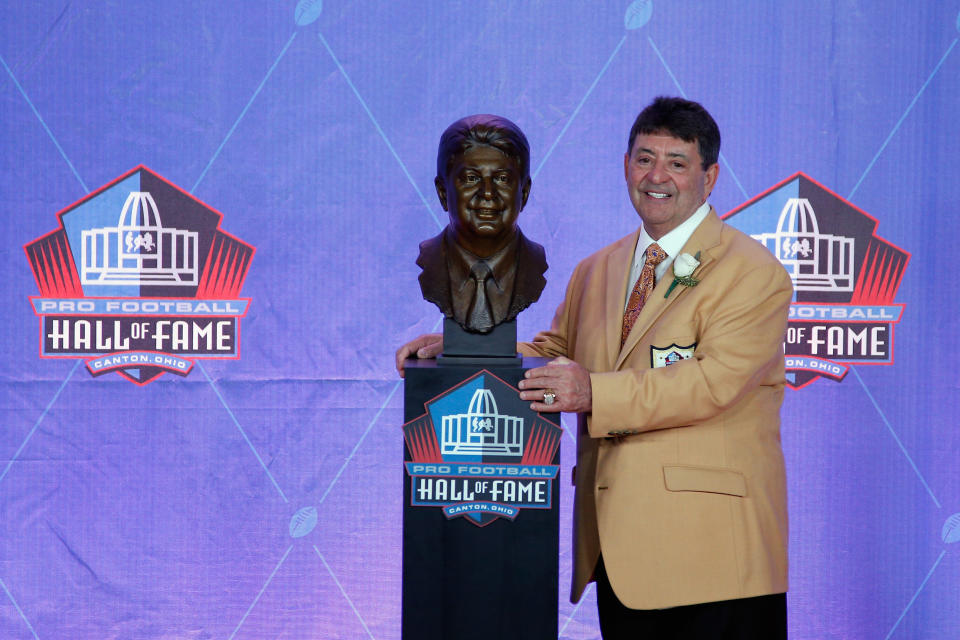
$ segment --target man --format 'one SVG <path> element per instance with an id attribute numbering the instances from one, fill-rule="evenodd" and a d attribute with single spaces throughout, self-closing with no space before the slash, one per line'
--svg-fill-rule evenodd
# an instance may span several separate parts
<path id="1" fill-rule="evenodd" d="M 515 319 L 518 313 L 537 300 L 546 282 L 543 275 L 547 267 L 543 247 L 526 239 L 517 226 L 517 219 L 527 200 L 532 182 L 529 176 L 529 146 L 523 132 L 512 122 L 499 116 L 473 115 L 456 121 L 442 134 L 438 150 L 435 186 L 442 208 L 449 213 L 449 224 L 439 235 L 421 243 L 417 263 L 423 270 L 419 279 L 424 298 L 437 305 L 445 316 L 453 319 L 465 330 L 475 333 L 488 333 L 501 323 Z M 513 348 L 513 336 L 508 347 Z"/>
<path id="2" fill-rule="evenodd" d="M 589 581 L 596 579 L 599 616 L 603 638 L 786 639 L 787 527 L 784 467 L 779 435 L 779 412 L 785 383 L 782 344 L 792 292 L 790 278 L 770 252 L 744 234 L 724 224 L 706 201 L 717 180 L 720 136 L 714 120 L 699 104 L 677 98 L 658 98 L 639 115 L 631 131 L 623 164 L 629 196 L 643 224 L 638 230 L 582 261 L 574 272 L 550 330 L 519 346 L 524 355 L 556 357 L 546 366 L 528 371 L 519 394 L 537 411 L 578 412 L 572 601 L 580 599 Z M 436 337 L 425 336 L 400 349 L 398 356 L 430 357 L 437 350 Z"/>

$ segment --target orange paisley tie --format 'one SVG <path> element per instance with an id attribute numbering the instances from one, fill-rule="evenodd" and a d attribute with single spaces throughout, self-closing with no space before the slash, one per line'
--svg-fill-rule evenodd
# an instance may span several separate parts
<path id="1" fill-rule="evenodd" d="M 624 314 L 622 326 L 620 346 L 622 347 L 647 299 L 654 288 L 656 266 L 665 260 L 669 256 L 658 244 L 654 243 L 647 247 L 645 254 L 645 261 L 640 274 L 630 294 Z"/>

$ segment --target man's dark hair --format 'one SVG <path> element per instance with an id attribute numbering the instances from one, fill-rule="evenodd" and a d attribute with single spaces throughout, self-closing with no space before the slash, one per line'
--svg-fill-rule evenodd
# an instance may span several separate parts
<path id="1" fill-rule="evenodd" d="M 686 142 L 697 142 L 704 170 L 716 163 L 719 155 L 721 139 L 718 126 L 710 114 L 698 103 L 681 98 L 659 96 L 638 115 L 632 127 L 628 142 L 627 154 L 631 153 L 633 143 L 637 135 L 645 135 L 661 133 L 667 133 Z"/>
<path id="2" fill-rule="evenodd" d="M 446 178 L 451 158 L 462 154 L 473 146 L 483 145 L 492 146 L 518 162 L 523 180 L 529 176 L 529 145 L 525 136 L 518 126 L 506 118 L 488 114 L 478 114 L 465 117 L 453 123 L 444 131 L 439 142 L 437 160 L 437 176 Z"/>

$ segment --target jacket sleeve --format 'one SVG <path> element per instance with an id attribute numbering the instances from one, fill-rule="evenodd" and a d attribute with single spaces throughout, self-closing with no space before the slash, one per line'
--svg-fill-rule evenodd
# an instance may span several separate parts
<path id="1" fill-rule="evenodd" d="M 592 437 L 607 437 L 613 431 L 636 433 L 658 429 L 687 426 L 709 420 L 761 386 L 782 387 L 784 382 L 783 343 L 792 291 L 791 279 L 779 263 L 765 262 L 743 274 L 726 290 L 717 295 L 713 308 L 702 313 L 699 338 L 693 357 L 667 367 L 649 368 L 649 364 L 638 362 L 639 366 L 613 372 L 591 373 L 593 408 L 588 428 Z"/>
<path id="2" fill-rule="evenodd" d="M 582 267 L 582 263 L 575 268 L 569 281 L 564 299 L 557 308 L 549 330 L 538 333 L 532 342 L 520 342 L 517 346 L 520 353 L 525 356 L 554 358 L 562 356 L 568 356 L 571 337 L 569 332 L 570 326 L 570 315 L 571 301 L 575 300 L 579 286 L 579 276 Z"/>

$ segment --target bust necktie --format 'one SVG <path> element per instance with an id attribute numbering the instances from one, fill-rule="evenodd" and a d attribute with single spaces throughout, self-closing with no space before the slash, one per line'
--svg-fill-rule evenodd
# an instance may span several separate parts
<path id="1" fill-rule="evenodd" d="M 645 260 L 640 274 L 629 296 L 623 319 L 620 344 L 621 349 L 655 284 L 655 267 L 668 257 L 667 253 L 656 243 L 652 243 L 645 251 Z"/>
<path id="2" fill-rule="evenodd" d="M 478 260 L 471 268 L 471 277 L 476 285 L 474 298 L 470 308 L 467 326 L 482 333 L 488 333 L 494 326 L 491 309 L 486 293 L 485 283 L 493 273 L 490 267 L 484 260 Z"/>

